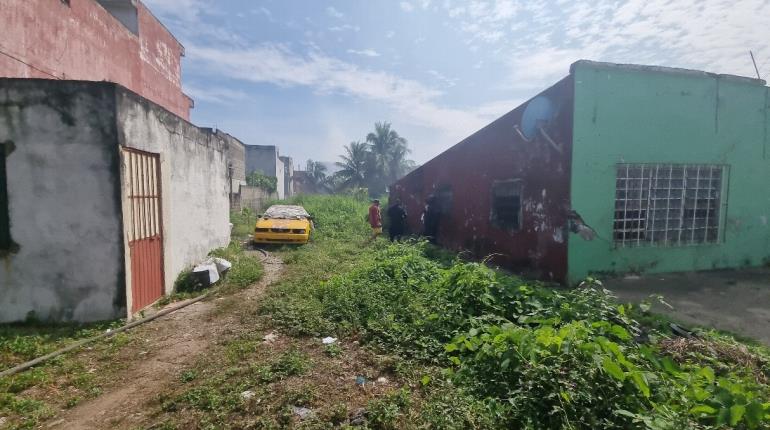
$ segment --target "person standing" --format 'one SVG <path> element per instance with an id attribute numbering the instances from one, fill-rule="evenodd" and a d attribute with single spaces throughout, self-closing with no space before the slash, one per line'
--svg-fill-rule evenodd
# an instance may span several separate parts
<path id="1" fill-rule="evenodd" d="M 393 205 L 388 209 L 387 214 L 389 222 L 389 235 L 391 242 L 402 236 L 405 232 L 406 219 L 407 215 L 405 208 L 404 208 L 400 199 L 396 199 Z"/>
<path id="2" fill-rule="evenodd" d="M 372 235 L 371 240 L 375 240 L 378 236 L 382 234 L 382 223 L 380 205 L 380 201 L 375 198 L 369 208 L 368 214 L 368 218 L 370 225 L 372 229 Z"/>
<path id="3" fill-rule="evenodd" d="M 440 218 L 441 213 L 437 199 L 434 195 L 430 195 L 426 200 L 426 206 L 422 217 L 424 226 L 423 235 L 433 244 L 437 244 Z"/>

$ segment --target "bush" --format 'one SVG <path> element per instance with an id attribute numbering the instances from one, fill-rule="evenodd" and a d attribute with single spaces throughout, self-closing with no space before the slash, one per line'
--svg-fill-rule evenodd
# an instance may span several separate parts
<path id="1" fill-rule="evenodd" d="M 653 333 L 653 344 L 640 344 L 634 339 L 641 331 L 640 324 L 630 317 L 628 306 L 619 305 L 599 283 L 590 280 L 578 289 L 561 292 L 491 270 L 482 264 L 456 261 L 448 267 L 426 257 L 426 243 L 390 243 L 361 258 L 354 269 L 303 291 L 302 306 L 311 310 L 312 318 L 290 320 L 294 328 L 311 334 L 320 327 L 334 330 L 340 335 L 354 335 L 383 351 L 392 352 L 428 363 L 448 365 L 452 381 L 486 403 L 502 427 L 529 429 L 566 428 L 693 428 L 729 425 L 754 429 L 769 422 L 768 386 L 750 378 L 761 366 L 743 373 L 724 367 L 721 376 L 707 365 L 675 361 L 660 349 L 659 334 Z M 377 404 L 381 416 L 376 425 L 387 429 L 399 414 L 391 404 Z M 480 412 L 477 405 L 467 407 Z"/>

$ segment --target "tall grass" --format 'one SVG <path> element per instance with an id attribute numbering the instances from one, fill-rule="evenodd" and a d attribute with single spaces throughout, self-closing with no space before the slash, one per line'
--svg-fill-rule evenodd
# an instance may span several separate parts
<path id="1" fill-rule="evenodd" d="M 340 197 L 307 197 L 295 199 L 319 220 L 312 244 L 283 254 L 292 271 L 286 281 L 272 290 L 262 309 L 287 331 L 302 335 L 333 335 L 356 338 L 382 352 L 395 353 L 407 360 L 445 368 L 422 407 L 426 412 L 442 407 L 466 411 L 473 416 L 435 415 L 421 425 L 462 428 L 478 423 L 497 428 L 628 429 L 768 428 L 770 424 L 770 354 L 765 348 L 745 347 L 735 340 L 704 332 L 701 347 L 690 346 L 685 354 L 672 354 L 670 333 L 643 326 L 636 318 L 643 310 L 629 305 L 620 305 L 593 279 L 576 290 L 558 291 L 498 272 L 478 263 L 436 261 L 423 241 L 389 244 L 382 240 L 367 243 L 366 202 Z M 380 414 L 374 423 L 384 428 L 393 427 L 401 411 L 416 407 L 400 398 L 372 408 Z M 745 362 L 760 363 L 748 370 Z M 743 351 L 732 355 L 717 351 Z"/>

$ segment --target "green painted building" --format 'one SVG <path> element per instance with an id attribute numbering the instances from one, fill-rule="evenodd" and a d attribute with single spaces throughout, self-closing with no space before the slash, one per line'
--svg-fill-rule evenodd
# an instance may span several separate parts
<path id="1" fill-rule="evenodd" d="M 570 76 L 574 85 L 570 198 L 570 208 L 576 215 L 567 243 L 568 282 L 574 283 L 591 274 L 653 273 L 747 267 L 766 264 L 770 256 L 770 146 L 770 91 L 763 80 L 678 69 L 578 61 L 572 65 Z"/>

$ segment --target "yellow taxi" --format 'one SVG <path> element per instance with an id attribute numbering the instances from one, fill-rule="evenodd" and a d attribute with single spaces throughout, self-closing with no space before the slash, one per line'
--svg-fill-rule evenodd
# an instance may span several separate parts
<path id="1" fill-rule="evenodd" d="M 292 244 L 304 244 L 308 242 L 313 227 L 312 218 L 303 207 L 299 206 L 285 205 L 273 205 L 262 215 L 257 220 L 253 237 L 253 241 L 257 243 Z"/>

